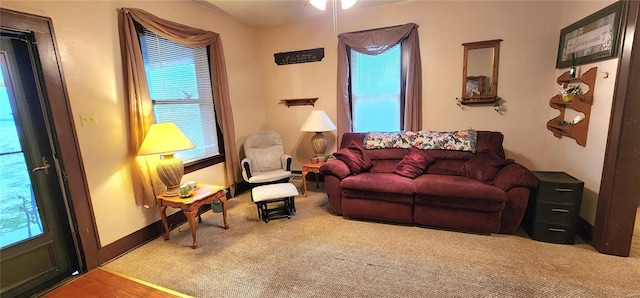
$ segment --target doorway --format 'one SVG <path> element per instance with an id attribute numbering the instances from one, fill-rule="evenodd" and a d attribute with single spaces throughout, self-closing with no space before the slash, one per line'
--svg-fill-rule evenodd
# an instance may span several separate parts
<path id="1" fill-rule="evenodd" d="M 26 296 L 67 277 L 77 271 L 81 273 L 97 267 L 100 263 L 98 256 L 98 237 L 95 229 L 88 188 L 61 67 L 50 18 L 0 8 L 0 27 L 3 56 L 2 65 L 4 100 L 0 105 L 0 112 L 3 123 L 0 139 L 0 165 L 3 171 L 2 180 L 11 180 L 16 188 L 11 194 L 18 199 L 16 208 L 21 212 L 14 215 L 12 227 L 5 232 L 24 233 L 7 241 L 1 241 L 1 297 Z M 10 187 L 2 188 L 3 201 L 0 205 L 0 212 L 4 213 Z M 10 159 L 14 164 L 7 164 Z"/>
<path id="2" fill-rule="evenodd" d="M 33 39 L 29 34 L 2 29 L 0 33 L 0 140 L 0 161 L 2 165 L 3 178 L 0 187 L 4 201 L 1 210 L 1 258 L 1 284 L 0 295 L 7 297 L 28 295 L 50 286 L 70 276 L 75 272 L 79 272 L 78 252 L 75 248 L 71 225 L 66 209 L 66 197 L 61 186 L 62 182 L 54 147 L 51 142 L 54 138 L 49 127 L 43 107 L 45 102 L 41 80 L 41 73 Z"/>

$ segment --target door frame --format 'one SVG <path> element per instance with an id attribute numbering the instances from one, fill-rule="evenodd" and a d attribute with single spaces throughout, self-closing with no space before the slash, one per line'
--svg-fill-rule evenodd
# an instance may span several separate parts
<path id="1" fill-rule="evenodd" d="M 84 272 L 99 266 L 98 253 L 98 246 L 99 240 L 93 214 L 88 186 L 78 142 L 61 65 L 51 18 L 0 8 L 0 26 L 16 30 L 33 33 L 37 46 L 37 50 L 41 64 L 42 78 L 45 87 L 46 101 L 43 109 L 49 119 L 54 145 L 59 156 L 56 156 L 57 164 L 62 174 L 63 186 L 63 192 L 66 196 L 65 206 L 68 211 L 69 219 L 68 219 L 75 237 L 81 267 Z"/>
<path id="2" fill-rule="evenodd" d="M 624 0 L 623 5 L 626 15 L 623 34 L 622 50 L 619 58 L 617 76 L 607 142 L 593 234 L 592 244 L 599 252 L 619 256 L 629 256 L 634 227 L 636 212 L 640 195 L 640 189 L 637 183 L 637 170 L 640 165 L 640 158 L 634 150 L 640 147 L 640 142 L 637 138 L 640 133 L 640 128 L 637 124 L 640 114 L 640 88 L 637 84 L 640 79 L 640 56 L 633 53 L 640 51 L 640 37 L 636 37 L 640 32 L 640 2 Z"/>

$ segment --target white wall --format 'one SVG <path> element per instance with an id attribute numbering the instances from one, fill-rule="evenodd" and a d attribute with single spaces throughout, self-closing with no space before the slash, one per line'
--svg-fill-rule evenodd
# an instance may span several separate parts
<path id="1" fill-rule="evenodd" d="M 319 97 L 315 109 L 324 109 L 332 119 L 336 121 L 336 60 L 337 34 L 413 22 L 419 25 L 423 81 L 423 129 L 448 131 L 469 128 L 501 131 L 505 136 L 504 145 L 507 155 L 532 170 L 565 171 L 586 182 L 581 214 L 589 223 L 594 221 L 617 64 L 617 59 L 581 66 L 584 71 L 593 66 L 598 66 L 600 72 L 609 72 L 609 79 L 599 75 L 596 84 L 595 102 L 592 111 L 587 147 L 578 146 L 573 139 L 556 139 L 546 128 L 546 122 L 557 115 L 557 111 L 549 107 L 548 101 L 557 91 L 556 78 L 567 69 L 556 70 L 555 65 L 560 29 L 612 3 L 607 1 L 561 1 L 410 1 L 358 10 L 339 11 L 336 29 L 329 8 L 325 17 L 298 23 L 267 28 L 260 31 L 262 60 L 266 83 L 265 95 L 267 119 L 265 128 L 281 132 L 285 141 L 285 150 L 294 157 L 294 169 L 300 170 L 301 166 L 313 153 L 310 144 L 311 135 L 297 130 L 313 107 L 307 106 L 286 108 L 278 104 L 279 99 L 290 98 Z M 461 110 L 453 99 L 461 96 L 463 50 L 462 43 L 487 40 L 501 39 L 498 95 L 505 100 L 506 113 L 500 115 L 489 106 L 468 106 Z M 278 66 L 273 63 L 272 53 L 322 47 L 326 57 L 320 62 Z M 334 132 L 325 133 L 330 139 L 328 153 L 335 151 L 338 143 Z"/>
<path id="2" fill-rule="evenodd" d="M 476 1 L 469 2 L 451 1 L 412 1 L 402 3 L 357 10 L 339 11 L 335 33 L 330 11 L 325 17 L 304 22 L 267 28 L 260 31 L 266 86 L 267 128 L 280 132 L 285 140 L 285 150 L 295 158 L 294 169 L 300 169 L 300 164 L 313 155 L 309 143 L 311 135 L 297 130 L 313 107 L 308 106 L 287 108 L 277 104 L 278 100 L 286 98 L 319 97 L 315 108 L 325 110 L 334 121 L 336 116 L 336 34 L 413 22 L 419 25 L 423 80 L 423 130 L 457 130 L 471 127 L 480 130 L 496 130 L 504 133 L 506 154 L 533 169 L 544 169 L 547 136 L 549 132 L 545 128 L 549 108 L 546 102 L 550 96 L 549 83 L 555 81 L 555 62 L 563 2 L 512 1 L 500 2 Z M 500 116 L 491 106 L 468 106 L 461 110 L 454 99 L 461 96 L 463 43 L 503 38 L 501 45 L 498 93 L 506 102 L 507 112 Z M 325 58 L 320 62 L 278 66 L 273 63 L 272 53 L 305 49 L 315 47 L 325 47 Z M 331 136 L 328 153 L 336 150 L 335 131 L 325 134 Z"/>
<path id="3" fill-rule="evenodd" d="M 556 171 L 564 171 L 585 183 L 580 214 L 587 221 L 594 225 L 603 166 L 616 78 L 618 63 L 618 58 L 579 66 L 582 73 L 593 67 L 598 67 L 598 73 L 596 78 L 593 107 L 592 105 L 586 147 L 579 146 L 573 139 L 564 137 L 560 139 L 555 138 L 549 131 L 547 135 L 547 147 L 548 157 L 544 164 L 545 170 Z M 601 1 L 597 2 L 585 1 L 576 6 L 573 2 L 564 3 L 563 10 L 563 15 L 561 27 L 563 28 L 609 5 L 616 1 Z M 549 92 L 551 97 L 560 88 L 553 79 Z M 557 116 L 559 111 L 549 108 L 547 121 Z M 559 69 L 555 72 L 556 78 L 569 69 Z M 565 120 L 571 120 L 575 114 L 566 113 Z M 607 79 L 604 74 L 608 73 Z"/>
<path id="4" fill-rule="evenodd" d="M 127 164 L 126 106 L 117 18 L 117 9 L 123 7 L 141 8 L 162 18 L 187 25 L 216 32 L 221 35 L 225 51 L 231 98 L 237 134 L 241 136 L 258 129 L 257 125 L 264 122 L 265 116 L 261 109 L 263 101 L 259 100 L 263 87 L 262 76 L 258 65 L 250 58 L 257 47 L 257 30 L 231 19 L 227 16 L 189 1 L 1 1 L 1 7 L 49 17 L 52 19 L 63 71 L 89 187 L 91 200 L 101 246 L 107 245 L 160 219 L 157 208 L 146 209 L 135 205 L 130 174 Z M 224 166 L 221 164 L 186 175 L 185 179 L 224 185 Z M 79 114 L 95 113 L 99 124 L 94 127 L 81 127 L 79 120 Z M 256 123 L 245 119 L 254 119 Z"/>

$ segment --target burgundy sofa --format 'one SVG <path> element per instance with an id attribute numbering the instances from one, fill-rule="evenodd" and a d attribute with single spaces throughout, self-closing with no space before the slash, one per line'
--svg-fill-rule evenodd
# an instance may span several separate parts
<path id="1" fill-rule="evenodd" d="M 530 189 L 538 186 L 538 179 L 526 167 L 514 162 L 505 162 L 491 180 L 482 182 L 466 176 L 464 164 L 477 154 L 490 152 L 501 159 L 505 158 L 504 150 L 502 146 L 503 136 L 501 132 L 477 131 L 476 154 L 469 151 L 437 150 L 427 150 L 428 154 L 436 160 L 423 173 L 414 179 L 401 176 L 393 172 L 409 150 L 397 148 L 385 149 L 362 150 L 371 161 L 372 166 L 368 170 L 355 174 L 351 172 L 348 165 L 338 159 L 330 159 L 319 170 L 324 176 L 330 207 L 335 214 L 350 218 L 438 227 L 475 232 L 512 234 L 518 229 L 527 205 Z M 362 146 L 365 133 L 344 133 L 341 143 L 341 149 L 347 147 L 353 141 Z"/>

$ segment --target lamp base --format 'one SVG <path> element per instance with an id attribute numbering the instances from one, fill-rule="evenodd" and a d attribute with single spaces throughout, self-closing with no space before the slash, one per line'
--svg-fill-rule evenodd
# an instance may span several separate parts
<path id="1" fill-rule="evenodd" d="M 181 193 L 179 190 L 181 181 L 184 173 L 184 169 L 182 161 L 178 158 L 174 158 L 173 153 L 169 153 L 167 154 L 163 154 L 157 165 L 157 172 L 160 179 L 167 188 L 167 190 L 162 194 L 165 196 L 177 196 Z"/>
<path id="2" fill-rule="evenodd" d="M 327 137 L 322 134 L 324 133 L 320 132 L 316 132 L 311 139 L 312 146 L 315 154 L 319 156 L 323 156 L 327 146 L 328 142 Z"/>
<path id="3" fill-rule="evenodd" d="M 167 189 L 167 190 L 163 192 L 163 196 L 168 197 L 172 197 L 180 195 L 180 189 L 178 188 L 174 189 Z"/>

